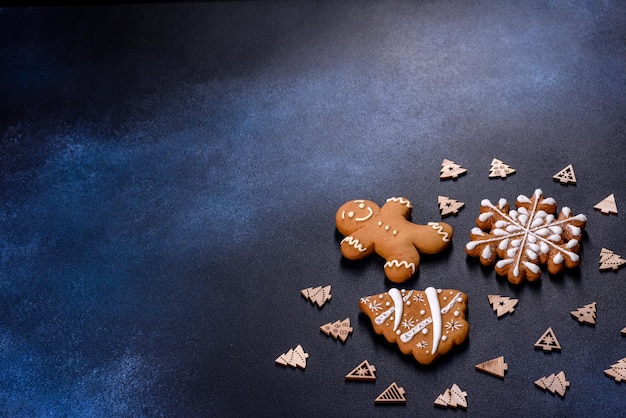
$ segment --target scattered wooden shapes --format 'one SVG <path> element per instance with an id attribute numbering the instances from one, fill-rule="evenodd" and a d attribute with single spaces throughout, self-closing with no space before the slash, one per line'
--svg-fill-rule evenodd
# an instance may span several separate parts
<path id="1" fill-rule="evenodd" d="M 310 356 L 304 350 L 300 344 L 295 349 L 291 349 L 287 352 L 282 354 L 277 358 L 276 357 L 275 363 L 284 366 L 289 366 L 294 368 L 299 367 L 303 369 L 306 368 L 306 359 Z"/>
<path id="2" fill-rule="evenodd" d="M 626 336 L 626 327 L 624 328 L 619 332 L 624 336 Z"/>
<path id="3" fill-rule="evenodd" d="M 508 370 L 508 364 L 504 360 L 504 356 L 501 356 L 476 365 L 475 368 L 478 370 L 496 377 L 503 379 L 506 371 Z"/>
<path id="4" fill-rule="evenodd" d="M 596 302 L 593 302 L 575 310 L 570 312 L 573 317 L 576 318 L 579 322 L 584 323 L 590 325 L 596 325 Z"/>
<path id="5" fill-rule="evenodd" d="M 376 369 L 374 365 L 369 364 L 368 360 L 365 360 L 362 362 L 344 377 L 347 380 L 370 381 L 376 381 L 376 374 L 375 376 Z"/>
<path id="6" fill-rule="evenodd" d="M 453 179 L 457 180 L 458 176 L 466 174 L 467 170 L 458 164 L 448 159 L 444 159 L 441 167 L 440 176 L 440 180 Z"/>
<path id="7" fill-rule="evenodd" d="M 600 210 L 602 214 L 616 214 L 618 213 L 616 205 L 614 194 L 611 194 L 601 201 L 594 206 L 594 209 Z"/>
<path id="8" fill-rule="evenodd" d="M 459 408 L 466 409 L 467 407 L 467 399 L 466 401 L 467 393 L 461 390 L 455 383 L 453 386 L 445 391 L 443 394 L 441 394 L 435 399 L 434 404 L 441 407 Z"/>
<path id="9" fill-rule="evenodd" d="M 313 305 L 317 304 L 320 309 L 325 303 L 331 299 L 332 295 L 330 294 L 332 286 L 328 285 L 323 287 L 321 286 L 315 287 L 311 287 L 301 290 L 301 294 L 305 299 L 309 300 Z"/>
<path id="10" fill-rule="evenodd" d="M 508 313 L 513 313 L 514 309 L 518 302 L 518 299 L 512 299 L 509 297 L 497 295 L 488 295 L 488 299 L 498 317 L 500 317 Z"/>
<path id="11" fill-rule="evenodd" d="M 626 382 L 626 358 L 623 358 L 616 363 L 611 365 L 609 369 L 604 370 L 604 373 L 608 376 L 612 378 L 618 383 L 622 382 Z"/>
<path id="12" fill-rule="evenodd" d="M 537 341 L 533 346 L 538 349 L 542 349 L 545 351 L 550 352 L 553 350 L 561 350 L 561 347 L 556 337 L 554 332 L 550 326 L 544 333 Z"/>
<path id="13" fill-rule="evenodd" d="M 599 271 L 614 270 L 618 270 L 622 265 L 626 264 L 626 260 L 619 255 L 608 249 L 602 248 L 601 250 L 599 264 Z"/>
<path id="14" fill-rule="evenodd" d="M 403 387 L 399 387 L 395 381 L 390 386 L 385 389 L 376 399 L 375 397 L 375 403 L 379 404 L 402 403 L 406 403 L 405 391 Z"/>
<path id="15" fill-rule="evenodd" d="M 535 385 L 540 388 L 548 391 L 553 394 L 557 394 L 564 398 L 566 390 L 570 386 L 570 382 L 566 380 L 565 374 L 562 370 L 557 374 L 552 374 L 548 376 L 543 377 L 535 381 Z"/>
<path id="16" fill-rule="evenodd" d="M 504 180 L 507 176 L 516 172 L 516 170 L 499 160 L 494 158 L 491 163 L 489 175 L 490 178 L 495 178 L 500 177 Z"/>
<path id="17" fill-rule="evenodd" d="M 352 333 L 353 329 L 350 325 L 350 320 L 351 319 L 347 318 L 341 321 L 336 321 L 333 323 L 328 323 L 320 327 L 320 330 L 325 334 L 332 337 L 345 343 L 348 336 Z"/>
<path id="18" fill-rule="evenodd" d="M 443 217 L 451 215 L 457 215 L 460 209 L 462 209 L 465 205 L 464 201 L 463 203 L 445 196 L 438 196 L 438 203 L 440 212 Z"/>
<path id="19" fill-rule="evenodd" d="M 566 167 L 553 176 L 554 180 L 566 185 L 569 184 L 576 184 L 576 179 L 572 164 L 571 164 Z"/>

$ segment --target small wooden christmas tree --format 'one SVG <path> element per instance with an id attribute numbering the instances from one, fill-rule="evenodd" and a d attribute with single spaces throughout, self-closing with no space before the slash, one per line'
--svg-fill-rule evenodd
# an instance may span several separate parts
<path id="1" fill-rule="evenodd" d="M 396 382 L 394 382 L 386 389 L 375 399 L 375 403 L 406 403 L 405 391 L 404 388 L 398 386 Z"/>
<path id="2" fill-rule="evenodd" d="M 535 348 L 542 349 L 545 351 L 550 352 L 553 350 L 561 350 L 561 347 L 556 337 L 554 332 L 550 326 L 544 333 L 537 341 L 534 345 Z"/>
<path id="3" fill-rule="evenodd" d="M 608 249 L 602 248 L 600 255 L 599 265 L 600 264 L 599 268 L 601 271 L 610 270 L 618 270 L 622 265 L 626 264 L 626 260 L 619 255 Z"/>
<path id="4" fill-rule="evenodd" d="M 317 304 L 321 308 L 327 301 L 331 299 L 332 295 L 330 293 L 332 286 L 328 285 L 323 287 L 321 286 L 315 287 L 311 287 L 301 290 L 301 294 L 305 299 L 310 300 L 312 304 Z"/>
<path id="5" fill-rule="evenodd" d="M 503 379 L 505 374 L 505 371 L 508 370 L 508 364 L 504 360 L 504 355 L 499 357 L 495 358 L 479 364 L 475 366 L 476 369 L 496 377 Z"/>
<path id="6" fill-rule="evenodd" d="M 293 367 L 294 368 L 299 367 L 303 369 L 306 368 L 306 359 L 310 356 L 304 350 L 300 344 L 295 349 L 291 349 L 287 352 L 282 354 L 277 358 L 276 357 L 275 363 L 280 365 Z"/>
<path id="7" fill-rule="evenodd" d="M 463 391 L 454 383 L 453 386 L 445 391 L 443 394 L 441 394 L 435 399 L 434 404 L 438 406 L 445 407 L 455 408 L 459 407 L 464 409 L 467 408 L 467 393 Z"/>
<path id="8" fill-rule="evenodd" d="M 594 209 L 600 210 L 602 214 L 618 214 L 615 198 L 613 193 L 594 206 Z"/>
<path id="9" fill-rule="evenodd" d="M 591 325 L 595 325 L 596 321 L 596 302 L 586 305 L 583 307 L 579 308 L 575 311 L 571 311 L 571 315 L 579 321 L 579 322 L 584 323 Z"/>
<path id="10" fill-rule="evenodd" d="M 444 180 L 449 179 L 457 179 L 458 176 L 466 174 L 467 170 L 458 164 L 448 159 L 444 159 L 441 166 L 440 175 L 440 179 Z"/>
<path id="11" fill-rule="evenodd" d="M 574 172 L 573 167 L 571 164 L 566 167 L 553 176 L 553 180 L 558 181 L 563 184 L 576 184 L 576 178 Z"/>
<path id="12" fill-rule="evenodd" d="M 604 370 L 604 373 L 608 376 L 612 378 L 618 383 L 622 382 L 626 382 L 626 358 L 623 358 L 616 363 L 611 365 L 610 369 Z"/>
<path id="13" fill-rule="evenodd" d="M 375 376 L 376 369 L 374 365 L 370 365 L 368 361 L 364 360 L 355 368 L 349 373 L 345 377 L 346 380 L 374 381 L 376 380 L 376 374 Z"/>
<path id="14" fill-rule="evenodd" d="M 494 158 L 491 163 L 490 171 L 489 176 L 491 178 L 501 177 L 503 179 L 509 175 L 515 173 L 516 170 L 499 160 Z"/>
<path id="15" fill-rule="evenodd" d="M 345 342 L 351 332 L 352 333 L 353 329 L 350 325 L 350 319 L 346 317 L 346 319 L 332 323 L 328 323 L 320 327 L 320 329 L 323 333 L 341 341 L 345 343 Z"/>
<path id="16" fill-rule="evenodd" d="M 498 317 L 500 317 L 508 313 L 513 313 L 514 309 L 518 302 L 518 299 L 512 299 L 509 297 L 497 295 L 488 295 L 489 302 L 492 306 Z"/>
<path id="17" fill-rule="evenodd" d="M 445 196 L 438 196 L 438 203 L 440 212 L 442 216 L 454 215 L 458 214 L 459 210 L 463 208 L 465 204 L 464 202 L 460 202 L 449 198 Z"/>
<path id="18" fill-rule="evenodd" d="M 567 389 L 570 385 L 570 382 L 566 380 L 565 373 L 561 371 L 557 374 L 552 374 L 548 376 L 543 377 L 535 381 L 535 385 L 540 388 L 548 391 L 554 394 L 558 394 L 562 397 L 564 396 Z"/>

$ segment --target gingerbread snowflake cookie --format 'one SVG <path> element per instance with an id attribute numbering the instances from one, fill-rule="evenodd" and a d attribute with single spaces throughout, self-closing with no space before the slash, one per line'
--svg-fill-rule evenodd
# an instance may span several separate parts
<path id="1" fill-rule="evenodd" d="M 500 199 L 496 205 L 486 199 L 481 202 L 480 214 L 476 221 L 477 227 L 472 229 L 470 235 L 471 241 L 465 245 L 468 256 L 478 257 L 483 265 L 495 265 L 496 274 L 507 276 L 510 283 L 519 284 L 525 279 L 529 281 L 537 280 L 541 274 L 540 265 L 547 264 L 548 273 L 558 274 L 565 268 L 573 268 L 579 265 L 580 259 L 578 254 L 581 236 L 587 220 L 584 214 L 572 215 L 570 208 L 564 206 L 556 216 L 557 204 L 553 198 L 546 198 L 541 190 L 537 188 L 531 198 L 521 194 L 516 201 L 516 210 L 512 210 L 506 199 Z"/>
<path id="2" fill-rule="evenodd" d="M 469 326 L 465 319 L 465 314 L 467 306 L 467 295 L 460 291 L 452 289 L 437 289 L 429 287 L 423 291 L 391 288 L 388 292 L 360 298 L 359 308 L 369 317 L 376 333 L 384 335 L 388 342 L 397 344 L 404 354 L 412 354 L 418 362 L 425 365 L 433 362 L 436 358 L 449 352 L 453 347 L 462 343 L 468 335 Z"/>
<path id="3" fill-rule="evenodd" d="M 386 276 L 393 282 L 398 283 L 404 282 L 414 275 L 420 263 L 420 253 L 427 254 L 434 254 L 442 251 L 450 244 L 453 232 L 452 227 L 446 223 L 440 222 L 430 222 L 426 225 L 420 225 L 412 223 L 408 219 L 412 209 L 411 202 L 407 199 L 394 197 L 387 200 L 382 208 L 372 201 L 366 200 L 354 200 L 344 203 L 336 213 L 336 227 L 345 237 L 341 242 L 341 250 L 344 257 L 353 260 L 362 259 L 376 252 L 386 260 L 384 267 Z"/>

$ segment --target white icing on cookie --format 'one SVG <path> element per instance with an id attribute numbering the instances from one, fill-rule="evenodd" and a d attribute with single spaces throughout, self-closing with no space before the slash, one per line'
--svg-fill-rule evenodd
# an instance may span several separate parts
<path id="1" fill-rule="evenodd" d="M 443 228 L 439 223 L 435 222 L 429 222 L 428 225 L 432 227 L 435 231 L 436 230 L 439 235 L 442 235 L 442 241 L 447 242 L 449 242 L 449 237 L 448 233 L 443 231 Z"/>

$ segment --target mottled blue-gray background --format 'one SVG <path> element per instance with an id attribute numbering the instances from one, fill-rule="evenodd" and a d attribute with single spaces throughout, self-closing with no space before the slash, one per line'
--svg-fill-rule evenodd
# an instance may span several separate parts
<path id="1" fill-rule="evenodd" d="M 60 7 L 0 8 L 0 417 L 388 416 L 626 416 L 626 386 L 605 377 L 602 371 L 626 355 L 626 338 L 618 333 L 626 324 L 626 271 L 599 273 L 596 263 L 602 246 L 626 255 L 624 214 L 604 216 L 591 207 L 613 192 L 620 210 L 626 203 L 626 3 L 617 1 L 492 1 L 284 2 L 262 1 Z M 413 200 L 415 223 L 438 220 L 437 195 L 446 195 L 467 203 L 459 215 L 447 220 L 456 229 L 452 246 L 445 254 L 424 258 L 418 276 L 405 284 L 407 288 L 452 287 L 469 294 L 470 341 L 431 367 L 422 367 L 377 336 L 356 306 L 360 297 L 388 290 L 380 258 L 352 264 L 341 260 L 333 212 L 347 199 L 366 198 L 380 202 L 399 194 Z M 516 288 L 466 256 L 463 249 L 483 198 L 512 200 L 537 188 L 589 218 L 579 269 Z M 435 409 L 433 400 L 454 383 L 469 393 L 466 412 Z M 535 379 L 563 370 L 572 384 L 564 399 L 534 388 Z M 300 343 L 311 356 L 305 371 L 275 366 L 274 358 Z M 398 407 L 375 407 L 372 400 L 393 381 L 406 388 L 408 403 Z M 343 345 L 317 331 L 320 325 L 350 316 L 355 332 Z M 497 320 L 485 296 L 496 293 L 520 298 L 515 314 Z M 303 287 L 332 284 L 334 298 L 320 310 L 298 295 Z M 344 382 L 343 376 L 365 358 L 378 367 L 377 383 Z M 500 355 L 510 364 L 503 381 L 474 371 L 475 364 Z M 593 301 L 598 303 L 598 325 L 581 327 L 568 312 Z M 547 356 L 532 345 L 552 325 L 564 350 Z M 440 182 L 438 169 L 446 157 L 469 169 L 458 181 Z M 494 157 L 511 164 L 518 172 L 505 180 L 488 180 L 489 164 Z M 560 186 L 551 176 L 571 162 L 578 178 L 577 186 Z"/>

